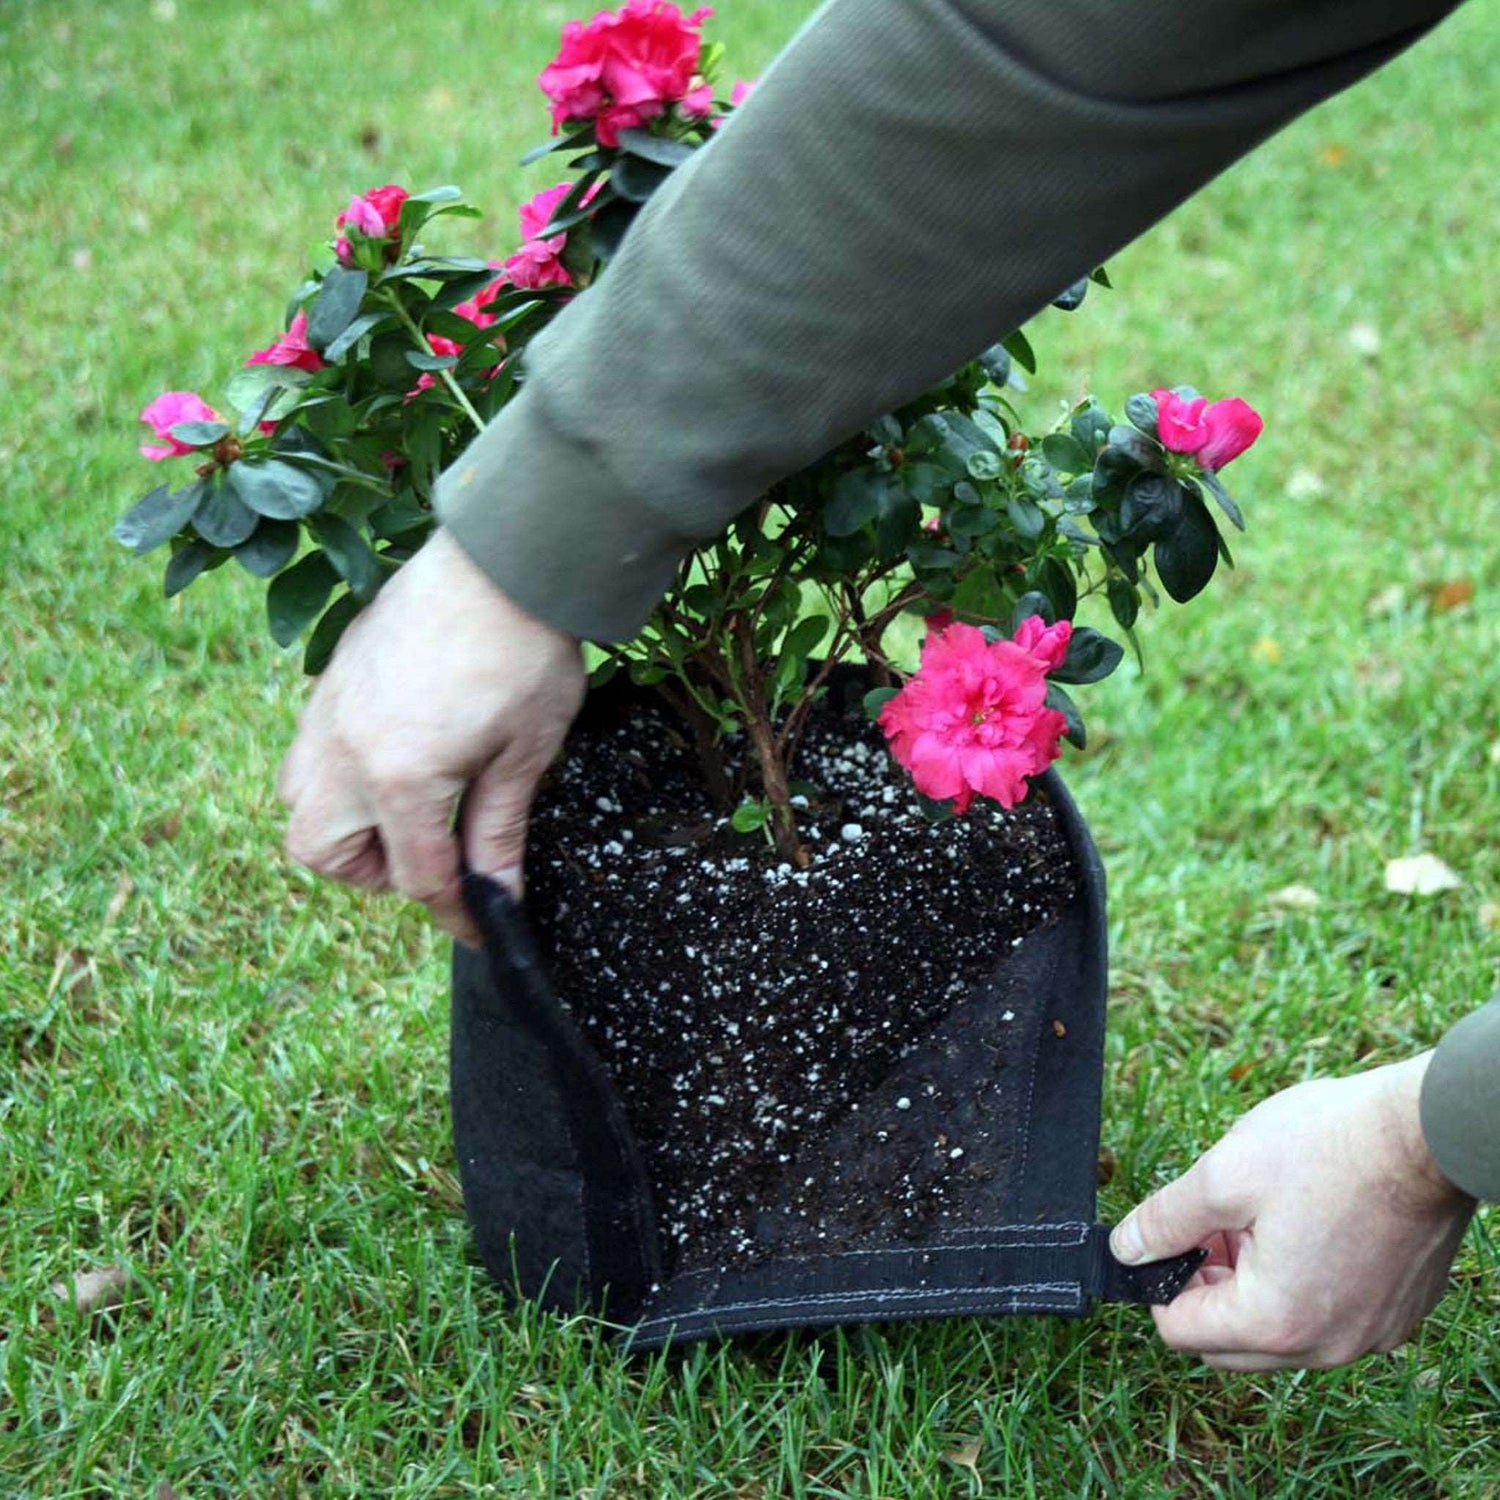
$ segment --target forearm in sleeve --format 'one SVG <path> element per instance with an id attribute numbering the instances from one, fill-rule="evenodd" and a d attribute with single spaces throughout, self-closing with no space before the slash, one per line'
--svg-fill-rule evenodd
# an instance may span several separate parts
<path id="1" fill-rule="evenodd" d="M 1477 1198 L 1500 1202 L 1500 1001 L 1500 997 L 1458 1023 L 1445 1036 L 1434 1053 L 1423 1081 L 1421 1100 L 1421 1121 L 1428 1148 L 1440 1169 L 1457 1186 Z"/>
<path id="2" fill-rule="evenodd" d="M 712 537 L 770 484 L 937 381 L 1024 320 L 1290 118 L 1374 69 L 1452 8 L 1453 0 L 863 0 L 831 0 L 783 53 L 727 127 L 671 177 L 642 212 L 609 270 L 531 345 L 522 391 L 439 483 L 438 513 L 463 547 L 522 607 L 579 636 L 622 640 L 637 631 L 694 541 Z"/>

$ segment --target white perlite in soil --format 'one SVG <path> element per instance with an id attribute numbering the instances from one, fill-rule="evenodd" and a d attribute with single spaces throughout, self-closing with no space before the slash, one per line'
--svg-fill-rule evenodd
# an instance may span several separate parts
<path id="1" fill-rule="evenodd" d="M 902 1062 L 1028 932 L 1047 923 L 1073 890 L 1074 873 L 1050 809 L 1035 798 L 1009 815 L 987 804 L 943 825 L 929 825 L 904 774 L 890 764 L 875 727 L 819 710 L 798 763 L 800 827 L 812 860 L 804 870 L 778 858 L 761 835 L 736 835 L 703 795 L 691 746 L 654 704 L 622 724 L 579 732 L 536 808 L 529 864 L 529 910 L 556 987 L 614 1076 L 651 1177 L 664 1248 L 685 1267 L 752 1261 L 773 1246 L 818 1252 L 885 1225 L 894 1236 L 959 1217 L 978 1184 L 995 1192 L 996 1152 L 974 1138 L 1006 1111 L 1003 1043 L 987 1033 L 996 1099 L 982 1108 L 902 1075 Z"/>

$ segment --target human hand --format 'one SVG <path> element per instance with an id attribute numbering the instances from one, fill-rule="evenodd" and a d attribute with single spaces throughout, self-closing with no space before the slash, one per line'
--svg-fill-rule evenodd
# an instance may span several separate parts
<path id="1" fill-rule="evenodd" d="M 1443 1295 L 1448 1271 L 1476 1203 L 1440 1174 L 1424 1146 L 1419 1119 L 1419 1094 L 1430 1054 L 1347 1078 L 1310 1081 L 1277 1094 L 1254 1108 L 1184 1174 L 1140 1204 L 1113 1232 L 1110 1246 L 1120 1260 L 1140 1264 L 1206 1245 L 1210 1256 L 1184 1292 L 1168 1306 L 1152 1310 L 1165 1343 L 1223 1369 L 1331 1368 L 1400 1344 Z"/>
<path id="2" fill-rule="evenodd" d="M 518 608 L 484 574 L 441 528 L 348 629 L 306 705 L 297 737 L 281 768 L 278 791 L 291 810 L 286 846 L 293 857 L 315 871 L 350 884 L 397 891 L 428 906 L 441 926 L 466 943 L 479 941 L 460 894 L 460 837 L 468 866 L 518 890 L 529 810 L 538 782 L 560 747 L 585 691 L 585 675 L 578 642 Z M 454 805 L 465 792 L 462 830 L 453 831 Z"/>

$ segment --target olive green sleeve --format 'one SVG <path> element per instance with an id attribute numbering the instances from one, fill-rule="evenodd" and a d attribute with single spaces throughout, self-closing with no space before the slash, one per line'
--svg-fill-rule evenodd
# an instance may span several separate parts
<path id="1" fill-rule="evenodd" d="M 1421 1099 L 1421 1122 L 1428 1147 L 1441 1171 L 1456 1185 L 1477 1198 L 1500 1202 L 1500 1001 L 1500 996 L 1454 1026 L 1438 1045 L 1424 1078 Z"/>
<path id="2" fill-rule="evenodd" d="M 1012 329 L 1292 117 L 1372 71 L 1454 7 L 1456 0 L 863 0 L 831 0 L 786 49 L 722 131 L 671 177 L 638 217 L 614 263 L 530 346 L 522 391 L 440 481 L 436 508 L 455 538 L 508 595 L 540 617 L 579 636 L 622 640 L 638 630 L 693 542 L 714 536 L 766 487 L 941 378 Z"/>

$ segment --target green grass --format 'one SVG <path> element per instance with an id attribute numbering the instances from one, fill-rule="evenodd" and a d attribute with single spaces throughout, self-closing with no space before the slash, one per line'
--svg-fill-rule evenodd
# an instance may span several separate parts
<path id="1" fill-rule="evenodd" d="M 1084 1325 L 1024 1322 L 863 1331 L 626 1361 L 585 1325 L 507 1311 L 469 1259 L 445 1120 L 444 948 L 414 911 L 315 882 L 283 861 L 272 777 L 304 690 L 295 665 L 265 641 L 256 586 L 225 574 L 176 604 L 107 538 L 110 520 L 145 484 L 134 414 L 160 388 L 218 389 L 238 358 L 270 337 L 312 241 L 354 188 L 458 180 L 494 217 L 456 236 L 467 248 L 508 249 L 515 202 L 550 178 L 511 166 L 545 118 L 529 85 L 567 8 L 520 1 L 12 3 L 0 9 L 5 399 L 0 432 L 0 1493 L 21 1497 L 206 1496 L 1098 1496 L 1495 1497 L 1500 1314 L 1492 1229 L 1471 1234 L 1450 1296 L 1406 1349 L 1327 1376 L 1219 1376 L 1162 1350 L 1139 1310 L 1109 1310 Z M 1111 868 L 1115 967 L 1105 1137 L 1120 1166 L 1103 1205 L 1112 1214 L 1184 1164 L 1258 1096 L 1301 1077 L 1393 1059 L 1425 1045 L 1496 985 L 1497 803 L 1500 682 L 1492 285 L 1500 146 L 1488 86 L 1500 68 L 1500 2 L 1478 0 L 1413 54 L 1280 137 L 1113 265 L 1120 291 L 1039 330 L 1054 395 L 1185 381 L 1254 399 L 1269 432 L 1233 473 L 1253 520 L 1238 570 L 1201 603 L 1145 626 L 1150 675 L 1089 690 L 1098 748 L 1068 772 Z M 106 1325 L 57 1314 L 50 1282 L 118 1261 L 137 1275 L 130 1302 Z M 716 29 L 753 74 L 806 6 L 726 0 Z M 1427 902 L 1384 893 L 1383 861 L 1419 848 L 1448 860 L 1465 889 Z M 1294 881 L 1322 893 L 1317 912 L 1277 916 L 1265 896 Z M 1423 585 L 1471 579 L 1473 604 L 1433 614 Z M 1357 323 L 1379 332 L 1373 357 L 1349 343 Z"/>

